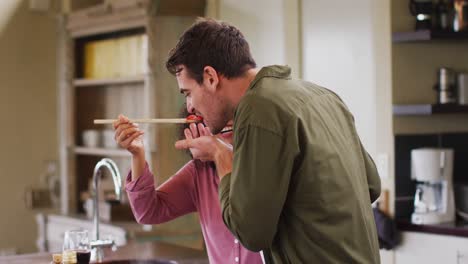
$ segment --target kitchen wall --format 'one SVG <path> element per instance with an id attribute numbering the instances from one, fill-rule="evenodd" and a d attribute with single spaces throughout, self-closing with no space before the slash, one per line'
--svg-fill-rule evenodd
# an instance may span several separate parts
<path id="1" fill-rule="evenodd" d="M 44 160 L 57 160 L 56 86 L 56 58 L 55 53 L 56 47 L 55 24 L 53 17 L 41 12 L 33 12 L 28 9 L 28 1 L 10 0 L 1 0 L 0 5 L 0 118 L 1 126 L 0 177 L 1 181 L 0 188 L 0 250 L 6 248 L 17 248 L 21 253 L 35 251 L 36 227 L 33 211 L 26 209 L 24 201 L 24 192 L 26 187 L 39 185 L 39 174 L 45 169 Z"/>
<path id="2" fill-rule="evenodd" d="M 255 1 L 243 0 L 220 0 L 216 2 L 207 1 L 217 6 L 214 16 L 221 20 L 225 21 L 234 25 L 242 31 L 250 45 L 252 53 L 259 67 L 275 64 L 286 64 L 292 67 L 294 77 L 301 77 L 300 54 L 300 37 L 299 26 L 300 18 L 298 10 L 300 0 L 259 0 Z"/>
<path id="3" fill-rule="evenodd" d="M 392 156 L 391 99 L 390 18 L 389 1 L 383 1 L 361 0 L 357 1 L 321 0 L 304 0 L 303 4 L 304 78 L 326 87 L 338 93 L 348 106 L 355 117 L 357 130 L 366 148 L 375 159 L 386 156 L 388 163 Z M 391 166 L 387 166 L 386 174 L 391 176 Z"/>
<path id="4" fill-rule="evenodd" d="M 378 88 L 390 88 L 388 83 L 377 83 L 375 63 L 378 58 L 377 48 L 373 34 L 380 34 L 377 36 L 387 39 L 388 28 L 374 29 L 373 25 L 372 0 L 366 0 L 354 1 L 326 0 L 306 1 L 303 7 L 304 35 L 304 68 L 305 78 L 337 92 L 347 104 L 355 116 L 357 129 L 365 145 L 371 153 L 376 153 L 377 137 L 376 129 L 377 107 L 376 97 Z"/>
<path id="5" fill-rule="evenodd" d="M 394 192 L 393 145 L 391 102 L 392 87 L 391 70 L 390 9 L 390 0 L 357 0 L 353 1 L 331 0 L 302 0 L 303 64 L 304 78 L 337 92 L 349 107 L 354 116 L 357 129 L 363 144 L 376 162 L 382 179 L 382 188 L 389 190 L 390 197 L 389 201 L 393 201 Z M 393 263 L 393 252 L 381 250 L 382 263 Z M 389 202 L 391 212 L 393 208 L 393 203 Z"/>
<path id="6" fill-rule="evenodd" d="M 398 104 L 427 104 L 436 103 L 436 93 L 433 87 L 437 80 L 436 73 L 438 68 L 442 66 L 447 66 L 460 71 L 468 72 L 468 49 L 465 42 L 459 41 L 433 41 L 429 43 L 424 42 L 418 43 L 400 43 L 392 45 L 392 61 L 393 103 Z M 394 120 L 394 134 L 436 133 L 447 132 L 464 132 L 468 131 L 467 115 L 457 115 L 452 114 L 448 115 L 405 117 L 396 117 Z M 415 20 L 408 10 L 408 0 L 391 0 L 392 28 L 392 32 L 410 31 L 414 30 L 414 24 Z"/>

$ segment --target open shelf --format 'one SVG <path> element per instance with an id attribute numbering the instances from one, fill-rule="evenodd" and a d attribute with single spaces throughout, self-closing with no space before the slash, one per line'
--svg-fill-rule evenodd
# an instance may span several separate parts
<path id="1" fill-rule="evenodd" d="M 130 157 L 131 155 L 127 150 L 123 149 L 114 149 L 98 148 L 80 147 L 78 146 L 73 148 L 73 151 L 77 154 L 81 155 L 96 156 L 120 157 Z"/>
<path id="2" fill-rule="evenodd" d="M 468 105 L 448 104 L 411 104 L 406 105 L 393 105 L 393 115 L 397 116 L 414 115 L 424 115 L 441 114 L 445 114 L 464 113 L 468 114 Z"/>
<path id="3" fill-rule="evenodd" d="M 121 85 L 139 83 L 144 83 L 145 79 L 145 76 L 141 75 L 143 76 L 125 77 L 114 78 L 98 79 L 75 79 L 74 82 L 74 86 L 77 87 L 101 86 L 112 85 Z"/>
<path id="4" fill-rule="evenodd" d="M 392 35 L 392 42 L 396 43 L 413 42 L 418 42 L 436 40 L 468 40 L 468 32 L 466 31 L 461 32 L 441 31 L 423 30 L 418 31 L 406 32 L 394 32 Z"/>

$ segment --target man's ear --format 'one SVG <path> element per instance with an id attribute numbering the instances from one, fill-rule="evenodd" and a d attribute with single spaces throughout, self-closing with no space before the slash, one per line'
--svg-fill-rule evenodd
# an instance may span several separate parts
<path id="1" fill-rule="evenodd" d="M 205 66 L 203 72 L 203 82 L 205 87 L 207 87 L 210 92 L 215 92 L 218 87 L 219 81 L 219 77 L 217 72 L 213 67 L 209 66 Z"/>

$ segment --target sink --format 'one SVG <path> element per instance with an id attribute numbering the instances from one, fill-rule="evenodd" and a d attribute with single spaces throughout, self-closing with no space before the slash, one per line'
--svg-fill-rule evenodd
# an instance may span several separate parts
<path id="1" fill-rule="evenodd" d="M 107 261 L 101 262 L 104 264 L 177 264 L 177 262 L 176 261 L 164 260 L 115 260 L 111 261 Z"/>

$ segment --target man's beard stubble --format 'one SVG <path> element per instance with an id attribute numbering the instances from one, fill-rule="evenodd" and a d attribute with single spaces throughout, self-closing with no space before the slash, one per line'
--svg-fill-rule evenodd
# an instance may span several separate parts
<path id="1" fill-rule="evenodd" d="M 227 103 L 220 100 L 220 104 L 225 106 L 222 110 L 219 116 L 215 120 L 215 122 L 209 126 L 212 134 L 215 135 L 220 133 L 225 127 L 229 121 L 229 120 L 233 119 L 235 109 Z"/>

